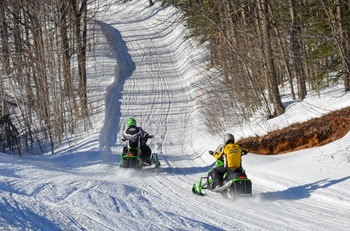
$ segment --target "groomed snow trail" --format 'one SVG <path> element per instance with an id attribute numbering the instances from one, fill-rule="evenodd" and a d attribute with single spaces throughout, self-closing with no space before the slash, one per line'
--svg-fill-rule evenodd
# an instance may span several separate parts
<path id="1" fill-rule="evenodd" d="M 125 128 L 125 123 L 129 117 L 134 117 L 148 131 L 156 137 L 151 143 L 154 151 L 160 154 L 163 166 L 161 170 L 145 178 L 145 185 L 142 189 L 149 193 L 147 200 L 152 206 L 146 209 L 142 206 L 139 207 L 142 220 L 150 221 L 156 227 L 152 220 L 159 219 L 163 224 L 167 223 L 167 228 L 206 229 L 224 229 L 255 230 L 259 229 L 270 230 L 289 230 L 312 229 L 316 227 L 326 230 L 336 226 L 345 229 L 348 223 L 343 217 L 346 212 L 347 207 L 339 207 L 335 213 L 333 205 L 311 200 L 302 201 L 305 195 L 293 196 L 293 192 L 300 194 L 312 187 L 317 188 L 319 184 L 327 184 L 328 180 L 303 185 L 303 182 L 294 182 L 297 186 L 295 190 L 291 189 L 291 195 L 287 192 L 273 192 L 275 187 L 284 187 L 278 183 L 282 179 L 287 182 L 294 180 L 278 178 L 278 182 L 266 176 L 260 176 L 259 172 L 251 172 L 256 174 L 256 196 L 251 199 L 233 202 L 228 202 L 216 194 L 203 198 L 199 198 L 191 194 L 191 185 L 204 175 L 208 167 L 203 160 L 195 158 L 195 151 L 190 141 L 199 138 L 194 136 L 203 135 L 195 125 L 196 121 L 194 112 L 196 107 L 192 90 L 199 86 L 201 80 L 192 75 L 200 75 L 199 69 L 194 70 L 197 53 L 183 39 L 184 29 L 178 20 L 172 8 L 148 10 L 145 6 L 145 2 L 141 2 L 116 7 L 112 14 L 117 16 L 112 27 L 121 32 L 123 41 L 127 44 L 129 53 L 136 65 L 136 69 L 126 81 L 122 93 L 122 99 L 119 135 Z M 322 221 L 311 218 L 323 216 L 332 211 L 333 220 Z M 292 201 L 280 202 L 278 196 L 283 198 L 287 195 Z M 295 203 L 292 199 L 301 199 Z M 192 80 L 191 84 L 187 83 Z"/>
<path id="2" fill-rule="evenodd" d="M 232 201 L 209 191 L 205 197 L 194 196 L 191 191 L 192 184 L 197 182 L 200 176 L 205 176 L 213 160 L 206 152 L 219 142 L 205 135 L 205 129 L 197 109 L 196 98 L 200 96 L 205 77 L 199 64 L 203 62 L 205 52 L 183 38 L 187 31 L 173 7 L 163 8 L 158 4 L 150 8 L 146 0 L 139 0 L 120 5 L 106 0 L 97 22 L 101 29 L 98 35 L 101 48 L 100 56 L 107 54 L 103 68 L 109 83 L 106 94 L 105 117 L 94 125 L 99 129 L 85 136 L 74 147 L 75 151 L 72 155 L 70 149 L 60 151 L 62 155 L 26 158 L 19 160 L 13 156 L 0 155 L 0 188 L 1 202 L 0 229 L 17 230 L 224 230 L 350 230 L 350 189 L 349 170 L 345 168 L 331 177 L 323 173 L 332 172 L 326 169 L 317 180 L 307 174 L 305 160 L 309 165 L 326 164 L 312 153 L 320 151 L 326 153 L 334 148 L 348 149 L 342 143 L 336 143 L 321 149 L 309 149 L 310 155 L 303 160 L 304 155 L 266 156 L 246 155 L 243 163 L 253 183 L 253 196 Z M 158 153 L 162 164 L 161 169 L 125 170 L 119 168 L 120 136 L 129 117 L 134 117 L 144 129 L 156 137 L 149 142 L 154 152 Z M 292 172 L 297 166 L 301 166 L 303 170 Z M 344 142 L 350 143 L 349 133 Z"/>

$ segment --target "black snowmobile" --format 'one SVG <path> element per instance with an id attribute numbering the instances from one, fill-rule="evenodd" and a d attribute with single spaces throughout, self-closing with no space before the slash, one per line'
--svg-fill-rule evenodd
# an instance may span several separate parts
<path id="1" fill-rule="evenodd" d="M 208 172 L 208 176 L 204 177 L 201 177 L 198 186 L 195 184 L 193 184 L 192 191 L 194 194 L 203 196 L 206 195 L 202 193 L 202 189 L 207 189 L 211 191 L 221 193 L 225 197 L 231 197 L 234 199 L 241 196 L 252 196 L 252 182 L 247 176 L 245 172 L 242 168 L 238 168 L 234 170 L 229 170 L 224 174 L 223 181 L 223 185 L 217 188 L 213 189 L 213 181 L 211 172 L 213 168 Z M 216 166 L 220 166 L 223 164 L 219 159 L 216 163 Z"/>
<path id="2" fill-rule="evenodd" d="M 152 153 L 152 152 L 149 146 L 145 144 L 143 149 L 141 147 L 140 142 L 138 142 L 131 140 L 129 140 L 121 139 L 126 142 L 126 146 L 123 148 L 123 152 L 121 155 L 121 160 L 120 167 L 123 168 L 142 168 L 146 166 L 150 166 L 154 165 L 156 169 L 160 166 L 160 162 L 156 153 Z M 151 135 L 147 138 L 152 138 L 155 136 Z"/>

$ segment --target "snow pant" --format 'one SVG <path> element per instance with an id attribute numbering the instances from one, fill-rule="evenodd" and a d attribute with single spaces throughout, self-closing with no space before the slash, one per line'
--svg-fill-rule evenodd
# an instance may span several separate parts
<path id="1" fill-rule="evenodd" d="M 212 170 L 209 174 L 210 174 L 213 180 L 212 188 L 213 188 L 218 185 L 221 186 L 222 186 L 223 182 L 223 177 L 225 173 L 227 170 L 227 168 L 222 166 L 218 167 L 216 167 L 213 169 Z"/>
<path id="2" fill-rule="evenodd" d="M 141 146 L 141 157 L 142 161 L 149 164 L 150 166 L 152 162 L 151 157 L 151 150 L 149 146 L 148 145 L 145 145 Z"/>

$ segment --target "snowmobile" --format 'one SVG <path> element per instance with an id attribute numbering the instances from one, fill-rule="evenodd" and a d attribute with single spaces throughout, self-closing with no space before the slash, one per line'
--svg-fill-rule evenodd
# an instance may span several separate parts
<path id="1" fill-rule="evenodd" d="M 146 166 L 150 166 L 154 165 L 156 169 L 160 166 L 160 162 L 156 153 L 152 153 L 150 148 L 149 146 L 145 144 L 146 148 L 150 150 L 151 154 L 149 158 L 144 155 L 143 155 L 140 142 L 134 142 L 136 141 L 121 139 L 126 142 L 126 148 L 123 150 L 127 151 L 121 154 L 121 160 L 120 167 L 123 168 L 142 168 Z M 155 136 L 151 135 L 147 138 L 152 138 Z"/>
<path id="2" fill-rule="evenodd" d="M 205 195 L 202 191 L 202 189 L 207 189 L 211 191 L 219 193 L 225 197 L 231 197 L 234 199 L 238 197 L 245 196 L 247 197 L 252 195 L 252 182 L 247 176 L 244 169 L 240 168 L 233 170 L 229 170 L 224 174 L 223 179 L 223 185 L 217 188 L 213 189 L 213 181 L 211 172 L 213 168 L 208 172 L 208 176 L 204 177 L 201 177 L 198 186 L 194 183 L 192 189 L 193 194 L 204 196 Z M 224 165 L 223 164 L 220 159 L 216 162 L 216 166 Z"/>

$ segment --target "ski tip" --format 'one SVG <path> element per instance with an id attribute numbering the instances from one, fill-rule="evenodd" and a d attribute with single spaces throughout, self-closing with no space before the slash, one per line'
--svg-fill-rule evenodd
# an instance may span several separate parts
<path id="1" fill-rule="evenodd" d="M 192 189 L 193 194 L 203 196 L 206 195 L 202 193 L 201 190 L 198 190 L 196 185 L 194 182 Z"/>

